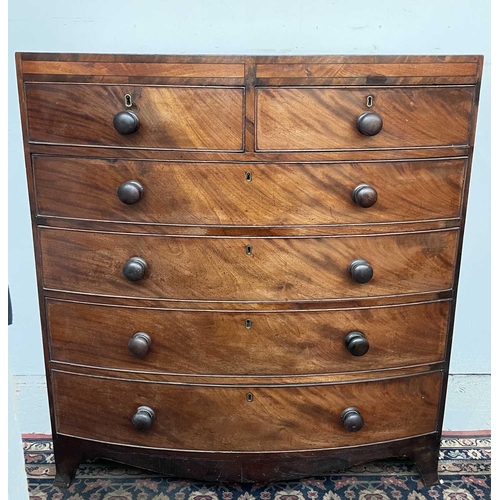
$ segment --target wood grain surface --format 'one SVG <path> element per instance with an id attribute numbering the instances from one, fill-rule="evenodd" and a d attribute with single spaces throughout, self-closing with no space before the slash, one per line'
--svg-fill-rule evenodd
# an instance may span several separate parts
<path id="1" fill-rule="evenodd" d="M 317 311 L 398 305 L 429 302 L 445 300 L 449 300 L 453 297 L 452 289 L 430 292 L 423 292 L 411 294 L 371 297 L 346 299 L 290 301 L 272 302 L 253 302 L 209 301 L 199 302 L 152 298 L 142 298 L 107 296 L 101 296 L 97 297 L 85 294 L 69 294 L 63 291 L 48 290 L 44 289 L 44 296 L 48 299 L 77 301 L 84 303 L 99 305 L 115 305 L 124 307 L 143 308 L 178 309 L 188 311 L 197 311 L 201 310 L 222 312 L 227 311 L 253 312 L 258 311 L 286 311 L 290 312 Z"/>
<path id="2" fill-rule="evenodd" d="M 187 374 L 234 375 L 290 375 L 331 373 L 378 369 L 443 361 L 449 309 L 449 301 L 412 305 L 317 312 L 277 313 L 211 312 L 207 311 L 191 312 L 128 308 L 48 300 L 47 312 L 51 359 L 68 363 L 133 371 L 145 371 Z M 369 342 L 369 350 L 364 356 L 353 356 L 344 345 L 345 336 L 352 331 L 362 331 Z M 133 356 L 127 348 L 128 342 L 136 332 L 146 332 L 152 340 L 150 351 L 142 358 Z"/>
<path id="3" fill-rule="evenodd" d="M 309 62 L 299 63 L 276 62 L 272 63 L 256 63 L 257 78 L 284 78 L 288 77 L 297 78 L 319 78 L 334 77 L 339 78 L 374 77 L 407 77 L 430 76 L 434 77 L 457 76 L 475 76 L 477 72 L 477 63 L 473 62 L 467 63 L 452 62 L 446 63 L 426 62 L 400 64 L 391 62 L 357 62 L 351 63 L 313 63 Z"/>
<path id="4" fill-rule="evenodd" d="M 333 88 L 256 88 L 256 133 L 258 150 L 307 150 L 390 148 L 445 146 L 456 146 L 468 143 L 470 117 L 473 105 L 474 87 L 470 87 L 360 88 L 343 89 Z M 383 119 L 383 130 L 377 135 L 369 137 L 358 132 L 355 125 L 358 116 L 366 112 L 378 113 Z M 373 107 L 367 108 L 367 98 L 370 94 L 373 98 Z"/>
<path id="5" fill-rule="evenodd" d="M 437 468 L 440 445 L 440 436 L 438 432 L 432 432 L 414 437 L 380 443 L 315 451 L 272 453 L 224 452 L 220 453 L 198 452 L 181 452 L 108 444 L 62 435 L 54 435 L 54 451 L 59 458 L 56 478 L 54 485 L 61 488 L 68 487 L 76 469 L 81 461 L 103 457 L 124 464 L 149 470 L 154 470 L 159 474 L 178 479 L 182 478 L 206 482 L 215 482 L 246 483 L 246 487 L 251 489 L 250 483 L 268 484 L 269 482 L 288 481 L 319 476 L 329 476 L 336 472 L 342 474 L 346 470 L 364 462 L 392 458 L 410 459 L 414 461 L 424 486 L 428 487 L 439 483 Z"/>
<path id="6" fill-rule="evenodd" d="M 41 228 L 40 236 L 45 288 L 95 294 L 201 300 L 276 300 L 317 299 L 377 296 L 448 289 L 452 287 L 457 238 L 457 230 L 376 236 L 305 238 L 222 238 L 170 237 L 152 235 L 103 233 Z M 366 259 L 375 271 L 371 282 L 361 284 L 354 282 L 348 273 L 348 267 L 354 259 Z M 144 259 L 149 267 L 144 280 L 131 282 L 122 276 L 122 268 L 127 261 L 134 256 Z M 247 254 L 250 245 L 252 254 Z"/>
<path id="7" fill-rule="evenodd" d="M 433 161 L 343 163 L 337 164 L 294 164 L 194 163 L 106 160 L 102 159 L 35 156 L 33 162 L 38 215 L 90 220 L 202 225 L 239 225 L 262 226 L 341 224 L 362 224 L 452 218 L 460 216 L 461 195 L 466 163 L 464 159 Z M 140 201 L 132 205 L 122 204 L 117 195 L 118 186 L 130 180 L 138 181 L 144 187 L 144 195 Z M 378 200 L 373 207 L 366 209 L 355 204 L 350 194 L 358 184 L 368 184 L 378 191 Z"/>
<path id="8" fill-rule="evenodd" d="M 241 150 L 243 146 L 243 88 L 140 86 L 97 85 L 85 84 L 25 84 L 29 142 L 78 145 L 110 146 L 132 148 L 198 149 L 205 150 Z M 118 112 L 126 110 L 124 100 L 125 94 L 131 94 L 133 106 L 129 109 L 139 117 L 140 125 L 137 132 L 123 136 L 114 129 L 113 119 Z"/>
<path id="9" fill-rule="evenodd" d="M 99 457 L 197 480 L 283 480 L 318 475 L 375 458 L 403 455 L 417 461 L 425 485 L 435 484 L 442 422 L 483 60 L 482 56 L 194 56 L 16 53 L 16 60 L 22 127 L 32 217 L 44 347 L 57 473 L 55 484 L 67 488 L 80 460 Z M 132 206 L 118 201 L 117 187 L 130 179 L 143 183 L 144 197 Z M 128 108 L 140 118 L 138 131 L 121 136 L 113 126 L 114 115 Z M 365 356 L 353 357 L 344 346 L 346 332 L 362 331 L 371 345 Z M 376 112 L 383 120 L 381 132 L 368 138 L 355 128 L 359 115 Z M 355 283 L 348 273 L 349 263 L 361 257 L 373 267 L 374 278 L 366 284 Z M 357 406 L 366 422 L 360 432 L 346 432 L 339 417 L 347 406 Z M 140 405 L 148 405 L 157 413 L 151 430 L 135 431 L 130 420 Z M 368 184 L 377 191 L 377 203 L 363 210 L 350 199 L 357 184 Z M 123 264 L 132 257 L 146 259 L 145 279 L 131 283 L 122 275 Z M 140 330 L 151 336 L 151 348 L 144 358 L 133 357 L 127 343 Z M 132 95 L 132 108 L 125 107 L 124 95 Z M 381 123 L 372 115 L 370 127 Z"/>
<path id="10" fill-rule="evenodd" d="M 400 368 L 396 367 L 377 370 L 354 371 L 322 374 L 276 375 L 226 375 L 180 374 L 150 371 L 139 371 L 81 365 L 58 361 L 51 361 L 48 365 L 50 369 L 91 376 L 99 376 L 113 379 L 117 377 L 124 380 L 141 381 L 158 384 L 162 383 L 181 384 L 187 386 L 226 387 L 278 387 L 320 385 L 329 384 L 360 382 L 410 376 L 444 370 L 446 362 L 413 365 Z"/>
<path id="11" fill-rule="evenodd" d="M 462 56 L 232 56 L 195 56 L 82 54 L 21 53 L 19 59 L 24 81 L 31 82 L 49 81 L 64 82 L 179 84 L 227 84 L 231 81 L 239 84 L 245 75 L 252 73 L 256 75 L 255 84 L 260 85 L 404 85 L 476 84 L 483 57 L 478 55 Z"/>
<path id="12" fill-rule="evenodd" d="M 117 232 L 166 235 L 205 236 L 215 237 L 219 236 L 232 237 L 291 237 L 295 236 L 310 237 L 360 235 L 415 232 L 455 228 L 460 228 L 461 217 L 446 219 L 435 219 L 415 221 L 368 224 L 351 224 L 313 225 L 290 226 L 292 225 L 274 226 L 185 225 L 181 225 L 157 223 L 142 223 L 120 222 L 98 221 L 90 219 L 76 219 L 46 216 L 36 216 L 36 225 L 59 228 L 76 229 L 94 231 Z"/>
<path id="13" fill-rule="evenodd" d="M 189 450 L 224 451 L 285 451 L 330 448 L 338 446 L 350 446 L 412 436 L 434 431 L 442 377 L 440 372 L 390 380 L 332 385 L 274 388 L 219 388 L 147 383 L 92 377 L 54 371 L 52 375 L 56 400 L 56 424 L 58 433 L 108 442 L 146 447 Z M 364 427 L 358 432 L 349 432 L 344 429 L 340 417 L 343 409 L 354 406 L 358 408 L 365 421 Z M 139 406 L 148 406 L 156 413 L 152 428 L 147 431 L 138 431 L 131 425 L 131 418 Z M 253 401 L 247 401 L 248 392 L 253 394 Z"/>
<path id="14" fill-rule="evenodd" d="M 244 78 L 244 64 L 218 63 L 184 63 L 178 62 L 152 63 L 142 62 L 138 63 L 130 62 L 109 62 L 95 61 L 91 62 L 45 61 L 23 61 L 23 69 L 27 74 L 52 75 L 84 75 L 107 76 L 124 76 L 133 77 L 139 75 L 146 77 L 159 77 L 208 78 L 214 77 L 219 78 Z M 469 62 L 464 68 L 474 64 Z"/>
<path id="15" fill-rule="evenodd" d="M 286 152 L 274 151 L 255 151 L 253 142 L 245 145 L 246 150 L 233 152 L 193 150 L 179 150 L 118 148 L 109 146 L 78 146 L 51 144 L 28 143 L 29 152 L 33 155 L 56 155 L 78 157 L 88 157 L 110 159 L 116 158 L 181 162 L 200 162 L 237 163 L 242 162 L 259 163 L 311 163 L 374 161 L 409 160 L 447 159 L 458 157 L 467 158 L 470 152 L 470 146 L 466 145 L 428 148 L 386 149 L 352 150 L 318 151 L 308 151 L 306 158 L 303 151 L 290 151 Z M 248 123 L 247 117 L 247 129 L 253 130 L 253 125 Z"/>

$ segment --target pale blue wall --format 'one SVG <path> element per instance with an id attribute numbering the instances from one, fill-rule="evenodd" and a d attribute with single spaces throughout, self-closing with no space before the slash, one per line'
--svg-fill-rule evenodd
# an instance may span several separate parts
<path id="1" fill-rule="evenodd" d="M 20 388 L 25 387 L 30 398 L 40 399 L 38 414 L 26 416 L 25 430 L 44 431 L 35 418 L 47 418 L 40 375 L 44 374 L 36 291 L 33 253 L 14 67 L 14 51 L 192 54 L 485 54 L 485 64 L 467 222 L 452 361 L 452 372 L 458 374 L 490 374 L 490 147 L 489 125 L 490 119 L 490 4 L 484 0 L 397 0 L 371 1 L 282 0 L 276 1 L 198 0 L 167 1 L 87 0 L 11 0 L 9 12 L 9 280 L 14 308 L 14 325 L 10 327 L 10 363 Z M 455 429 L 466 428 L 467 412 L 458 412 L 459 417 L 453 423 Z M 470 396 L 485 399 L 478 391 Z"/>

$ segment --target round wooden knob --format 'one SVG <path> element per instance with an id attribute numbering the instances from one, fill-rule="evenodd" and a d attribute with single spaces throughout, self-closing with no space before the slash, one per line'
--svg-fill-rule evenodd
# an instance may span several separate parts
<path id="1" fill-rule="evenodd" d="M 350 353 L 354 356 L 363 356 L 368 352 L 369 348 L 369 343 L 368 341 L 362 332 L 355 331 L 348 333 L 344 340 L 345 346 Z"/>
<path id="2" fill-rule="evenodd" d="M 155 417 L 154 411 L 150 408 L 146 406 L 142 406 L 137 408 L 136 412 L 133 416 L 131 420 L 133 425 L 137 430 L 141 431 L 145 431 L 151 428 Z"/>
<path id="3" fill-rule="evenodd" d="M 133 180 L 129 180 L 120 185 L 117 192 L 119 200 L 126 204 L 133 204 L 139 201 L 143 196 L 144 189 L 142 185 L 137 181 Z"/>
<path id="4" fill-rule="evenodd" d="M 143 332 L 136 332 L 128 342 L 128 349 L 131 354 L 137 357 L 141 358 L 145 356 L 149 351 L 151 344 L 151 339 L 149 335 Z"/>
<path id="5" fill-rule="evenodd" d="M 113 124 L 115 128 L 120 134 L 125 135 L 131 134 L 137 131 L 139 127 L 139 120 L 138 116 L 134 113 L 130 111 L 121 111 L 116 114 L 113 121 Z"/>
<path id="6" fill-rule="evenodd" d="M 356 122 L 356 126 L 358 131 L 362 134 L 368 136 L 373 136 L 378 134 L 382 129 L 383 125 L 383 121 L 381 117 L 376 113 L 370 112 L 365 112 L 359 116 Z"/>
<path id="7" fill-rule="evenodd" d="M 353 407 L 349 407 L 344 410 L 341 415 L 341 419 L 346 430 L 352 432 L 356 432 L 362 429 L 364 425 L 364 420 L 360 413 L 358 409 Z"/>
<path id="8" fill-rule="evenodd" d="M 372 279 L 373 275 L 373 269 L 368 263 L 368 262 L 362 259 L 357 259 L 352 262 L 349 266 L 348 270 L 352 279 L 358 283 L 367 283 Z"/>
<path id="9" fill-rule="evenodd" d="M 138 281 L 144 278 L 147 270 L 147 264 L 145 260 L 139 257 L 133 257 L 124 264 L 123 269 L 123 274 L 128 280 L 133 281 Z"/>
<path id="10" fill-rule="evenodd" d="M 373 206 L 377 201 L 378 195 L 376 190 L 372 187 L 367 184 L 361 184 L 356 186 L 352 192 L 352 198 L 355 203 L 359 206 L 363 208 L 368 208 Z"/>

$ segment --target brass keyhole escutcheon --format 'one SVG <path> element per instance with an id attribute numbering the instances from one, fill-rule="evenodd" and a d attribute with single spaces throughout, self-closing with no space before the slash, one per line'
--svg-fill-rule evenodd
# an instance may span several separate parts
<path id="1" fill-rule="evenodd" d="M 251 182 L 252 180 L 252 173 L 248 171 L 245 175 L 245 179 L 247 182 Z"/>
<path id="2" fill-rule="evenodd" d="M 246 396 L 246 398 L 248 402 L 252 402 L 254 400 L 254 396 L 253 395 L 251 392 L 248 392 Z"/>
<path id="3" fill-rule="evenodd" d="M 367 95 L 366 102 L 366 106 L 369 108 L 373 106 L 373 100 L 374 100 L 373 96 L 369 95 L 368 97 Z"/>
<path id="4" fill-rule="evenodd" d="M 246 255 L 252 255 L 252 246 L 248 245 L 246 247 Z"/>
<path id="5" fill-rule="evenodd" d="M 125 94 L 124 99 L 125 107 L 129 108 L 132 107 L 133 103 L 132 102 L 132 98 L 130 94 Z"/>
<path id="6" fill-rule="evenodd" d="M 248 319 L 246 319 L 245 322 L 245 328 L 247 329 L 251 329 L 252 327 L 252 320 Z"/>

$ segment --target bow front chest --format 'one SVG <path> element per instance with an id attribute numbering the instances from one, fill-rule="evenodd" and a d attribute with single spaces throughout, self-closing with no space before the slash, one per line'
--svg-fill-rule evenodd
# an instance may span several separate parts
<path id="1" fill-rule="evenodd" d="M 18 53 L 17 58 L 20 104 L 36 259 L 41 316 L 58 485 L 68 485 L 79 462 L 97 456 L 171 475 L 205 480 L 264 481 L 325 474 L 358 463 L 391 456 L 411 457 L 416 463 L 426 484 L 435 484 L 446 389 L 463 230 L 482 67 L 482 56 L 325 56 L 301 57 L 161 56 Z"/>

